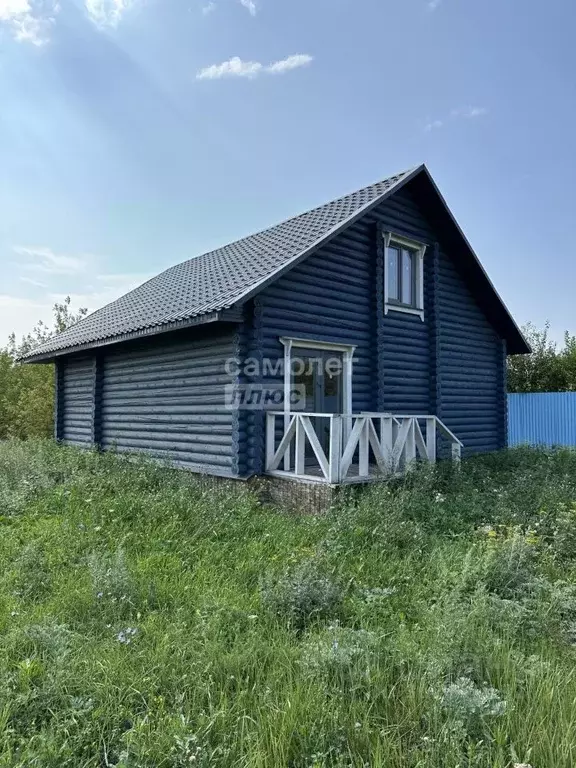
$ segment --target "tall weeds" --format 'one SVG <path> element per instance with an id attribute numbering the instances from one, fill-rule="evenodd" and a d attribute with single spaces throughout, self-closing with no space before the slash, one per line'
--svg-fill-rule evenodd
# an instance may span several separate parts
<path id="1" fill-rule="evenodd" d="M 326 517 L 289 516 L 264 506 L 243 486 L 203 491 L 191 475 L 150 464 L 32 441 L 0 444 L 0 767 L 87 768 L 173 768 L 190 765 L 229 768 L 396 768 L 495 767 L 572 768 L 575 763 L 576 528 L 576 453 L 520 450 L 465 461 L 459 474 L 444 465 L 357 493 Z"/>

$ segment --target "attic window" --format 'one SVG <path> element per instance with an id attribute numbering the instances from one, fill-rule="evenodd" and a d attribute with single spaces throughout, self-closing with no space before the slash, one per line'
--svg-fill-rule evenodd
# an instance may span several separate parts
<path id="1" fill-rule="evenodd" d="M 384 236 L 385 245 L 384 286 L 385 300 L 384 304 L 385 314 L 392 310 L 417 315 L 424 321 L 423 280 L 423 264 L 426 245 L 386 232 Z"/>

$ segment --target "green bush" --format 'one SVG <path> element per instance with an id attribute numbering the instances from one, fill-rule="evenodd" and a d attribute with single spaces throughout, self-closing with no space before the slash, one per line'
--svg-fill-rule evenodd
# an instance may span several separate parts
<path id="1" fill-rule="evenodd" d="M 526 596 L 536 584 L 535 577 L 535 570 L 537 554 L 534 546 L 526 541 L 526 537 L 516 531 L 510 537 L 506 538 L 500 543 L 494 543 L 488 546 L 481 563 L 481 571 L 480 576 L 488 591 L 506 599 L 513 599 Z"/>
<path id="2" fill-rule="evenodd" d="M 70 308 L 70 297 L 66 297 L 62 304 L 55 304 L 53 308 L 54 323 L 51 329 L 40 320 L 31 332 L 18 341 L 13 333 L 9 338 L 7 346 L 0 348 L 0 440 L 12 437 L 23 439 L 53 436 L 54 394 L 54 366 L 49 364 L 37 365 L 19 363 L 19 359 L 55 334 L 64 330 L 77 322 L 88 313 L 86 309 L 81 309 L 75 315 Z"/>
<path id="3" fill-rule="evenodd" d="M 336 618 L 342 605 L 343 593 L 342 588 L 329 577 L 315 560 L 309 560 L 287 571 L 278 578 L 270 577 L 262 582 L 261 597 L 263 606 L 277 616 L 288 621 L 295 628 L 300 629 L 315 619 Z"/>
<path id="4" fill-rule="evenodd" d="M 441 706 L 447 712 L 449 716 L 465 724 L 468 731 L 471 727 L 476 728 L 487 718 L 502 716 L 506 710 L 506 703 L 501 698 L 497 691 L 489 687 L 478 687 L 470 678 L 462 677 L 444 688 L 441 698 Z"/>

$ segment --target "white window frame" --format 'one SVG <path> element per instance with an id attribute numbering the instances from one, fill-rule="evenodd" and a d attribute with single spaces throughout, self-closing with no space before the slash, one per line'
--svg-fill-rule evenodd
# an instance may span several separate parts
<path id="1" fill-rule="evenodd" d="M 284 347 L 284 410 L 290 413 L 291 365 L 292 349 L 301 348 L 325 351 L 341 352 L 343 356 L 343 414 L 352 415 L 352 379 L 353 359 L 356 346 L 325 341 L 290 337 L 280 337 L 280 341 Z"/>
<path id="2" fill-rule="evenodd" d="M 353 361 L 356 345 L 342 344 L 319 340 L 315 340 L 293 337 L 280 337 L 280 341 L 284 347 L 284 433 L 288 430 L 291 418 L 290 399 L 292 372 L 291 368 L 292 350 L 296 348 L 314 349 L 322 351 L 331 351 L 343 353 L 343 395 L 342 399 L 343 415 L 352 416 L 352 377 Z M 347 418 L 344 422 L 344 436 L 348 433 L 352 420 Z M 284 459 L 284 469 L 289 471 L 289 458 L 288 453 Z"/>
<path id="3" fill-rule="evenodd" d="M 424 322 L 424 257 L 427 249 L 427 245 L 422 243 L 391 232 L 383 232 L 384 244 L 384 314 L 387 315 L 391 311 L 399 312 L 418 316 Z M 416 295 L 416 306 L 410 306 L 394 303 L 389 301 L 388 292 L 388 256 L 387 251 L 390 246 L 397 246 L 400 248 L 406 248 L 416 253 L 416 273 L 415 277 Z"/>

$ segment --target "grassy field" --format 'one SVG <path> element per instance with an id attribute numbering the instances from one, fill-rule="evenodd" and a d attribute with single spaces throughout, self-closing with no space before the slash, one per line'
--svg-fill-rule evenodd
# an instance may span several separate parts
<path id="1" fill-rule="evenodd" d="M 573 768 L 576 762 L 576 454 L 520 451 L 465 462 L 459 475 L 447 467 L 415 473 L 407 480 L 373 488 L 326 517 L 290 516 L 262 507 L 245 487 L 203 492 L 186 473 L 55 446 L 49 442 L 0 444 L 0 766 L 163 768 L 182 766 L 267 768 L 376 767 L 396 768 L 478 766 L 503 768 L 525 763 L 537 768 Z"/>

